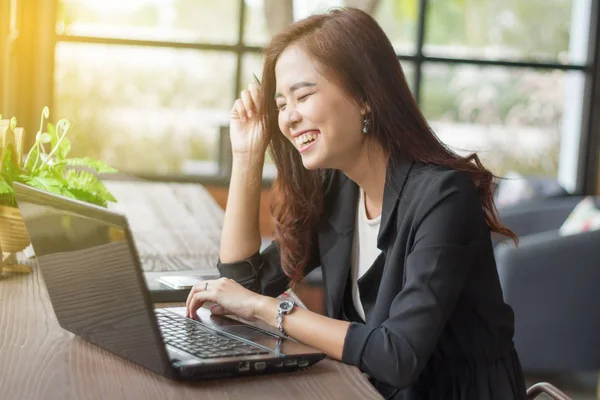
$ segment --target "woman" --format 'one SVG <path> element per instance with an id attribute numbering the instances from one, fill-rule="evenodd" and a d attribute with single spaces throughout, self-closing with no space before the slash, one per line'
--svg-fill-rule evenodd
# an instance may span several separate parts
<path id="1" fill-rule="evenodd" d="M 343 9 L 301 20 L 274 38 L 265 51 L 265 62 L 261 86 L 252 83 L 235 103 L 231 113 L 232 175 L 221 243 L 219 269 L 224 278 L 197 284 L 188 297 L 187 312 L 190 318 L 206 300 L 217 303 L 210 310 L 217 314 L 234 314 L 249 320 L 262 319 L 291 337 L 325 352 L 329 357 L 359 367 L 387 399 L 522 399 L 525 392 L 519 361 L 513 345 L 513 312 L 503 301 L 493 253 L 490 232 L 515 238 L 513 233 L 500 224 L 492 199 L 493 177 L 474 155 L 463 159 L 449 150 L 432 133 L 411 95 L 391 43 L 373 18 L 356 9 Z M 320 264 L 324 275 L 327 317 L 294 306 L 287 315 L 274 297 Z M 258 219 L 262 168 L 268 144 L 278 170 L 273 211 L 276 222 L 276 241 L 261 253 Z"/>

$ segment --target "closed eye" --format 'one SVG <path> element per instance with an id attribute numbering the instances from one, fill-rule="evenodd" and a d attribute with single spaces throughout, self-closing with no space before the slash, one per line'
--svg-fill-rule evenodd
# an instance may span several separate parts
<path id="1" fill-rule="evenodd" d="M 308 93 L 298 97 L 297 102 L 302 102 L 306 100 L 309 96 L 313 94 L 314 93 Z M 280 112 L 284 110 L 285 110 L 286 104 L 276 105 L 277 109 L 277 111 Z"/>
<path id="2" fill-rule="evenodd" d="M 303 101 L 307 99 L 305 98 L 307 98 L 313 93 L 309 93 L 304 95 L 299 97 L 298 100 L 298 101 L 302 102 Z"/>

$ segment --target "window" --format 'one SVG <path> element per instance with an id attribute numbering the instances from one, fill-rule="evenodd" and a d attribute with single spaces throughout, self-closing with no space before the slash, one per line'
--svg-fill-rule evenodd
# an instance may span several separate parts
<path id="1" fill-rule="evenodd" d="M 195 0 L 104 0 L 58 0 L 55 82 L 55 114 L 73 118 L 74 151 L 101 158 L 128 172 L 172 177 L 213 175 L 227 180 L 227 157 L 223 157 L 223 129 L 227 127 L 230 107 L 242 88 L 262 71 L 261 47 L 276 33 L 292 21 L 335 6 L 352 5 L 368 9 L 390 38 L 415 98 L 440 139 L 460 153 L 476 151 L 495 174 L 502 175 L 509 171 L 555 177 L 574 183 L 581 135 L 588 135 L 582 116 L 592 101 L 584 89 L 592 84 L 593 59 L 589 55 L 592 0 L 508 0 L 501 2 L 490 0 L 457 1 L 443 0 Z M 272 178 L 275 172 L 271 163 L 265 167 L 265 178 Z"/>
<path id="2" fill-rule="evenodd" d="M 218 132 L 220 126 L 228 123 L 228 109 L 233 102 L 235 71 L 235 55 L 231 53 L 170 48 L 64 42 L 57 45 L 55 75 L 56 115 L 68 115 L 73 122 L 72 128 L 74 151 L 103 160 L 123 170 L 134 173 L 171 174 L 216 174 L 218 170 L 217 160 Z"/>
<path id="3" fill-rule="evenodd" d="M 490 0 L 471 1 L 467 2 L 436 0 L 430 0 L 428 6 L 423 53 L 431 56 L 473 58 L 492 60 L 534 61 L 567 64 L 571 62 L 585 62 L 585 60 L 573 60 L 569 48 L 573 0 L 506 0 L 501 2 Z"/>
<path id="4" fill-rule="evenodd" d="M 56 30 L 61 35 L 98 38 L 190 43 L 236 44 L 239 30 L 239 0 L 221 0 L 217 2 L 206 0 L 106 0 L 99 1 L 90 0 L 59 0 L 58 15 Z"/>
<path id="5" fill-rule="evenodd" d="M 73 153 L 101 158 L 121 170 L 144 175 L 173 176 L 191 175 L 216 176 L 221 172 L 219 152 L 221 127 L 228 125 L 230 108 L 239 89 L 236 84 L 238 59 L 245 54 L 238 48 L 240 0 L 211 1 L 205 0 L 139 0 L 125 1 L 59 0 L 57 14 L 54 83 L 54 115 L 68 116 L 72 121 Z"/>
<path id="6" fill-rule="evenodd" d="M 452 65 L 426 62 L 423 67 L 421 94 L 422 110 L 440 139 L 460 153 L 465 153 L 476 150 L 486 166 L 499 175 L 514 171 L 525 174 L 557 176 L 561 128 L 563 121 L 565 93 L 565 71 L 470 65 L 466 64 Z"/>

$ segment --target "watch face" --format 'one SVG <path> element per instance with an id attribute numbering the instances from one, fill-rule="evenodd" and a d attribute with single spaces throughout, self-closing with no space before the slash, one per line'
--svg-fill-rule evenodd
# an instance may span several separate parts
<path id="1" fill-rule="evenodd" d="M 282 311 L 287 312 L 291 310 L 293 306 L 293 303 L 290 301 L 284 301 L 280 303 L 279 307 Z"/>

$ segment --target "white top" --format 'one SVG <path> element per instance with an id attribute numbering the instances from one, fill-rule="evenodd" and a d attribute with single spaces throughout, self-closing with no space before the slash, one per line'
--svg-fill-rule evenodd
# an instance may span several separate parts
<path id="1" fill-rule="evenodd" d="M 379 230 L 381 217 L 380 215 L 373 219 L 368 219 L 366 209 L 364 192 L 361 188 L 358 204 L 352 255 L 351 260 L 351 273 L 352 295 L 353 303 L 361 319 L 366 322 L 365 313 L 360 298 L 359 288 L 357 282 L 370 268 L 381 252 L 377 247 L 377 237 Z"/>

